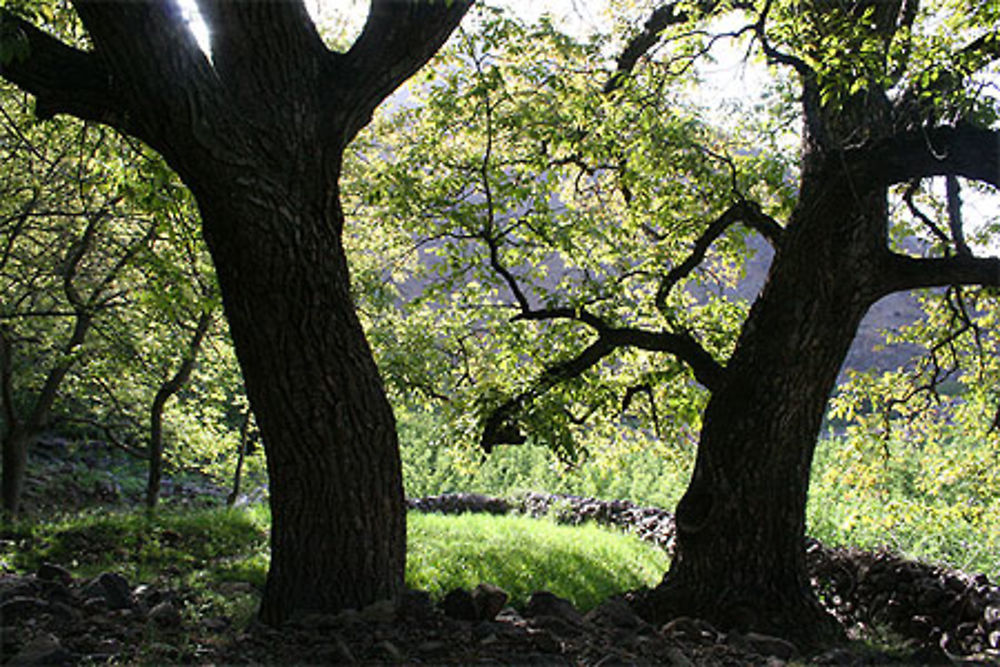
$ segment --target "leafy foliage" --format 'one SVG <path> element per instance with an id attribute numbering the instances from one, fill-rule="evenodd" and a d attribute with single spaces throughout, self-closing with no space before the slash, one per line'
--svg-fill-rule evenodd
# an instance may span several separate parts
<path id="1" fill-rule="evenodd" d="M 544 19 L 535 26 L 483 9 L 476 24 L 439 57 L 426 79 L 408 88 L 406 102 L 377 121 L 359 145 L 343 189 L 354 216 L 360 219 L 354 261 L 358 293 L 386 380 L 402 402 L 416 393 L 435 400 L 454 428 L 451 439 L 473 445 L 490 414 L 515 397 L 527 397 L 516 419 L 525 432 L 572 462 L 604 446 L 629 451 L 688 441 L 698 428 L 705 395 L 687 367 L 671 357 L 635 348 L 617 350 L 580 374 L 549 382 L 553 367 L 568 366 L 595 338 L 588 316 L 616 328 L 690 333 L 717 358 L 728 356 L 747 305 L 730 291 L 742 272 L 739 255 L 748 253 L 744 232 L 734 228 L 715 243 L 706 266 L 685 277 L 674 290 L 660 290 L 664 276 L 683 261 L 706 224 L 733 203 L 753 195 L 776 211 L 785 205 L 782 164 L 752 150 L 741 138 L 713 131 L 699 110 L 674 91 L 694 79 L 665 65 L 644 69 L 612 97 L 600 92 L 610 74 L 606 38 L 580 42 L 561 33 Z"/>

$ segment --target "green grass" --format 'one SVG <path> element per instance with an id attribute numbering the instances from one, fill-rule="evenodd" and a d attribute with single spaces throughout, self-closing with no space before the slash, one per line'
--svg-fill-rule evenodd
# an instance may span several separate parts
<path id="1" fill-rule="evenodd" d="M 886 442 L 873 437 L 821 439 L 816 451 L 807 510 L 809 534 L 832 546 L 852 546 L 867 549 L 888 548 L 903 556 L 988 575 L 992 580 L 1000 580 L 1000 477 L 997 444 L 971 438 L 955 426 L 945 440 L 915 439 Z M 499 447 L 481 463 L 478 451 L 473 455 L 442 445 L 435 435 L 434 416 L 427 413 L 412 414 L 400 409 L 401 446 L 407 493 L 413 497 L 453 492 L 473 492 L 510 498 L 526 490 L 624 500 L 672 510 L 685 490 L 694 460 L 689 451 L 640 451 L 622 454 L 613 466 L 586 460 L 572 470 L 560 465 L 547 449 L 536 446 Z"/>
<path id="2" fill-rule="evenodd" d="M 411 587 L 426 590 L 437 598 L 457 587 L 472 588 L 482 581 L 498 585 L 509 593 L 514 605 L 524 603 L 533 591 L 546 590 L 571 600 L 580 610 L 590 609 L 611 595 L 659 582 L 668 565 L 668 558 L 663 551 L 641 542 L 635 537 L 590 525 L 575 527 L 557 525 L 550 521 L 513 516 L 472 515 L 446 516 L 433 514 L 423 515 L 411 513 L 409 517 L 409 544 L 407 582 Z"/>
<path id="3" fill-rule="evenodd" d="M 63 565 L 81 578 L 107 571 L 119 572 L 135 584 L 142 582 L 189 586 L 196 592 L 201 613 L 225 614 L 235 618 L 249 619 L 265 579 L 267 567 L 267 511 L 260 507 L 235 510 L 164 511 L 151 516 L 143 512 L 82 513 L 39 524 L 4 527 L 8 539 L 0 556 L 0 566 L 32 571 L 45 561 Z M 571 600 L 582 609 L 589 609 L 610 595 L 658 582 L 669 564 L 665 553 L 631 536 L 593 526 L 569 527 L 524 517 L 475 515 L 447 516 L 410 513 L 407 582 L 413 588 L 424 589 L 437 598 L 456 587 L 470 588 L 487 581 L 508 590 L 514 604 L 523 603 L 532 592 L 545 589 Z"/>
<path id="4" fill-rule="evenodd" d="M 63 565 L 79 576 L 86 577 L 112 569 L 135 581 L 150 581 L 164 575 L 206 576 L 222 580 L 249 578 L 257 569 L 246 564 L 258 562 L 267 549 L 267 515 L 263 509 L 163 511 L 150 515 L 142 511 L 87 511 L 33 524 L 24 523 L 5 527 L 4 531 L 8 536 L 5 549 L 0 554 L 1 564 L 25 570 L 32 570 L 45 561 Z"/>

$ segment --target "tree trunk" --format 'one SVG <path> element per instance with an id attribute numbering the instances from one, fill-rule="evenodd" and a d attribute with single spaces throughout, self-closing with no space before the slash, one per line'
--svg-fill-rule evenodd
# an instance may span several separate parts
<path id="1" fill-rule="evenodd" d="M 18 514 L 26 475 L 28 455 L 28 447 L 31 437 L 30 433 L 18 426 L 6 432 L 2 444 L 2 459 L 3 463 L 2 492 L 3 512 L 6 518 L 13 518 Z"/>
<path id="2" fill-rule="evenodd" d="M 239 441 L 237 455 L 237 462 L 234 473 L 233 484 L 231 492 L 227 497 L 227 507 L 233 508 L 239 496 L 241 486 L 242 470 L 249 446 L 250 442 L 250 427 L 252 416 L 252 412 L 247 408 L 240 430 Z"/>
<path id="3" fill-rule="evenodd" d="M 149 459 L 146 498 L 147 509 L 154 510 L 159 498 L 162 473 L 163 438 L 162 428 L 164 411 L 167 401 L 179 391 L 187 383 L 194 368 L 197 357 L 212 320 L 210 311 L 203 311 L 200 315 L 192 338 L 175 373 L 161 384 L 151 404 L 150 417 L 150 428 L 148 454 Z"/>
<path id="4" fill-rule="evenodd" d="M 805 646 L 819 645 L 843 633 L 817 602 L 807 574 L 804 551 L 805 511 L 811 463 L 827 402 L 861 319 L 880 294 L 877 284 L 879 265 L 886 254 L 884 196 L 880 194 L 854 207 L 829 182 L 817 196 L 804 198 L 777 251 L 766 286 L 751 311 L 726 372 L 726 380 L 713 393 L 706 410 L 693 478 L 676 511 L 678 552 L 664 581 L 645 603 L 645 613 L 661 621 L 678 614 L 704 618 L 724 628 L 751 630 L 787 637 Z"/>
<path id="5" fill-rule="evenodd" d="M 343 219 L 337 196 L 336 177 L 297 179 L 287 173 L 268 173 L 268 165 L 255 165 L 241 188 L 229 183 L 195 189 L 218 276 L 235 348 L 243 370 L 248 396 L 266 449 L 272 517 L 271 562 L 259 616 L 265 623 L 279 623 L 294 614 L 362 607 L 376 600 L 395 597 L 402 591 L 405 554 L 405 506 L 394 418 L 350 295 L 348 270 L 340 236 Z"/>

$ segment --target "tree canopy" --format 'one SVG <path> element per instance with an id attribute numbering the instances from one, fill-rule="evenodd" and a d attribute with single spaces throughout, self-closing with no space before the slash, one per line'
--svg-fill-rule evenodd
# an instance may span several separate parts
<path id="1" fill-rule="evenodd" d="M 959 376 L 974 389 L 952 404 L 964 423 L 982 415 L 982 397 L 997 403 L 985 358 L 995 356 L 995 337 L 986 334 L 993 296 L 988 289 L 967 297 L 968 285 L 1000 285 L 1000 259 L 990 255 L 999 167 L 996 10 L 977 3 L 960 11 L 940 3 L 763 3 L 659 5 L 641 30 L 627 9 L 624 32 L 583 41 L 561 33 L 547 20 L 533 26 L 487 11 L 410 91 L 410 98 L 383 120 L 360 155 L 354 203 L 373 220 L 393 220 L 377 258 L 359 253 L 372 282 L 395 278 L 396 292 L 378 289 L 369 323 L 375 338 L 412 331 L 402 344 L 384 349 L 382 367 L 398 388 L 440 401 L 460 439 L 486 449 L 532 437 L 571 459 L 587 448 L 674 443 L 701 435 L 692 484 L 678 508 L 680 552 L 650 612 L 706 614 L 723 624 L 787 630 L 795 618 L 809 618 L 797 595 L 809 596 L 801 558 L 809 464 L 831 393 L 859 323 L 872 304 L 894 291 L 949 286 L 936 310 L 935 335 L 921 322 L 901 335 L 922 342 L 931 354 L 915 373 L 902 371 L 883 377 L 883 399 L 893 407 L 929 394 L 952 370 L 960 348 L 979 350 L 978 369 Z M 696 96 L 701 64 L 721 42 L 732 42 L 765 65 L 771 78 L 755 99 L 722 115 Z M 775 249 L 767 282 L 747 303 L 736 296 L 744 264 L 765 242 Z M 959 191 L 986 197 L 986 216 L 975 231 L 958 204 Z M 837 400 L 837 411 L 872 400 L 855 386 Z M 994 408 L 978 431 L 991 439 Z M 903 389 L 904 377 L 924 390 Z"/>

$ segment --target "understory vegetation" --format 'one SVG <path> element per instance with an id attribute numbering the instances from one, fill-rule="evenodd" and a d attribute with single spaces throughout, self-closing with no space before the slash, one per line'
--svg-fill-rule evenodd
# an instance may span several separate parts
<path id="1" fill-rule="evenodd" d="M 180 586 L 196 591 L 203 604 L 239 605 L 241 620 L 248 620 L 254 606 L 241 598 L 258 596 L 266 578 L 269 514 L 259 505 L 234 509 L 166 510 L 153 515 L 132 511 L 85 511 L 40 523 L 8 527 L 0 554 L 0 567 L 33 572 L 44 562 L 61 565 L 81 577 L 92 577 L 111 570 L 127 577 L 130 581 L 153 582 L 173 588 Z M 669 563 L 665 552 L 615 530 L 593 526 L 572 527 L 526 517 L 475 515 L 444 516 L 410 513 L 407 585 L 439 599 L 455 588 L 470 589 L 485 581 L 507 590 L 512 604 L 521 607 L 532 593 L 543 589 L 570 600 L 580 609 L 586 611 L 611 596 L 640 587 L 656 585 Z M 234 597 L 229 584 L 250 584 Z M 219 596 L 219 590 L 227 590 L 228 596 Z"/>
<path id="2" fill-rule="evenodd" d="M 808 511 L 809 535 L 831 546 L 851 546 L 864 549 L 886 548 L 911 558 L 935 562 L 968 571 L 985 573 L 995 580 L 1000 576 L 1000 474 L 995 467 L 998 454 L 989 443 L 957 436 L 932 442 L 895 438 L 887 440 L 856 434 L 826 437 L 818 447 Z M 436 444 L 433 419 L 426 414 L 403 411 L 400 416 L 406 489 L 411 498 L 464 491 L 506 497 L 533 490 L 630 501 L 640 505 L 673 509 L 686 487 L 694 457 L 694 447 L 679 444 L 669 455 L 644 449 L 620 454 L 611 459 L 594 456 L 572 467 L 560 461 L 545 447 L 530 444 L 498 448 L 490 455 Z"/>

